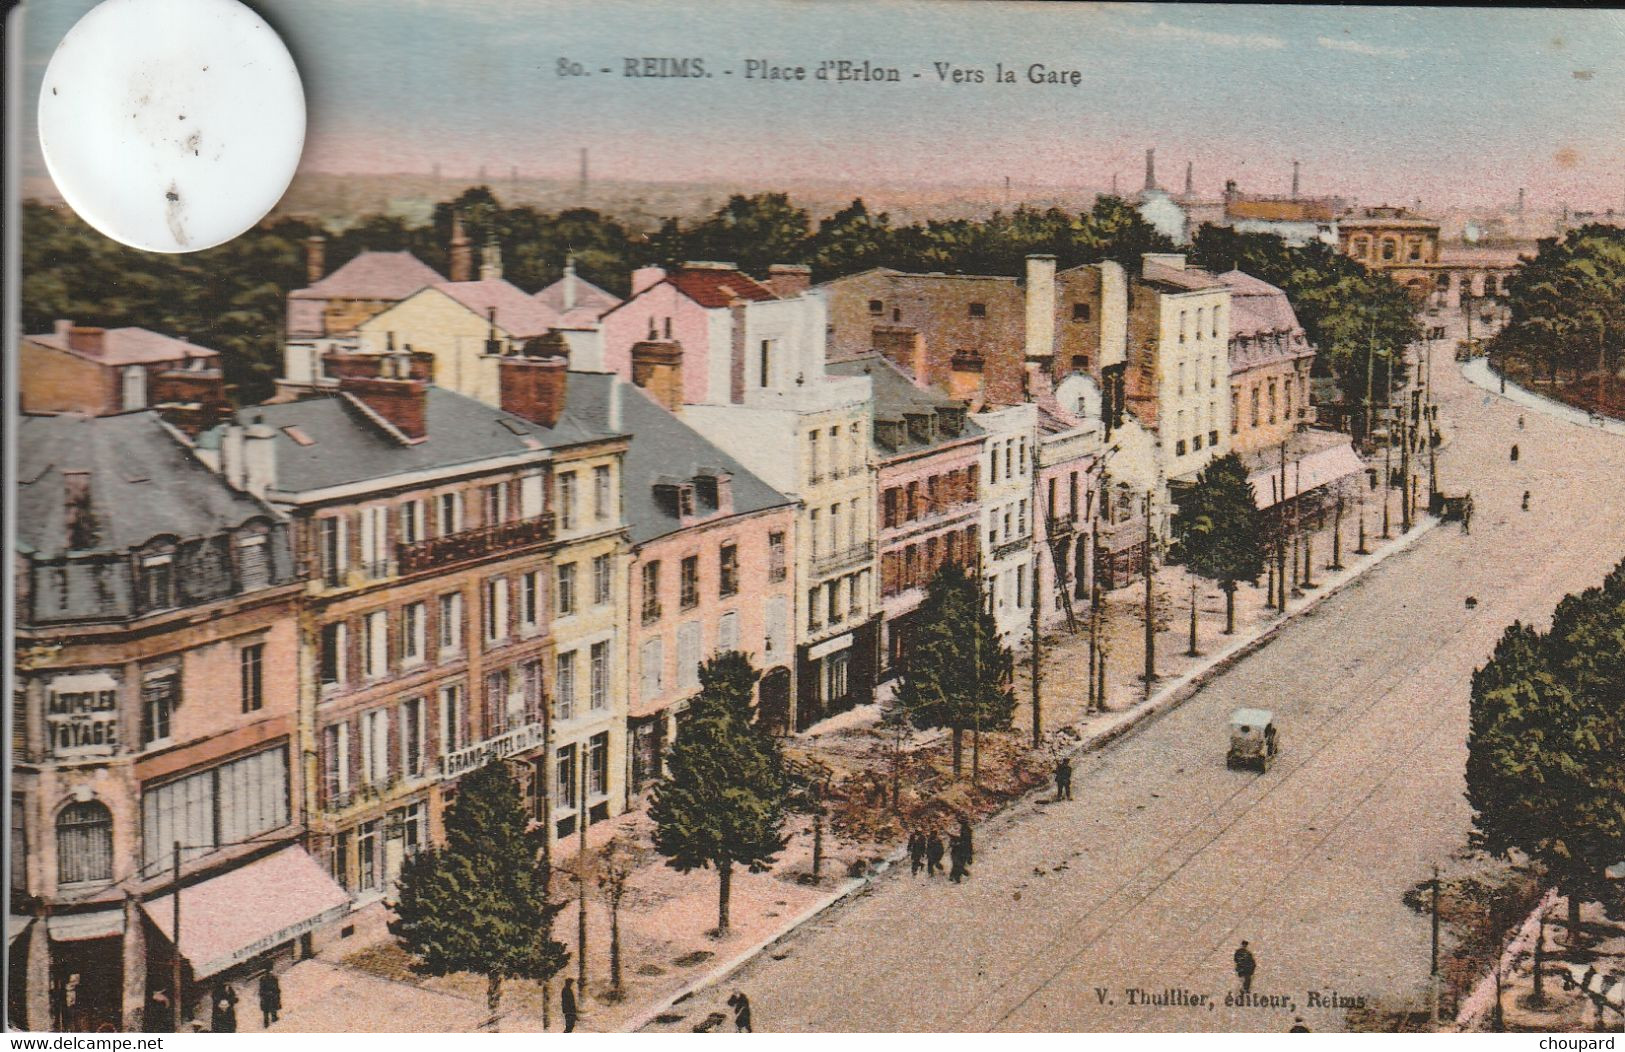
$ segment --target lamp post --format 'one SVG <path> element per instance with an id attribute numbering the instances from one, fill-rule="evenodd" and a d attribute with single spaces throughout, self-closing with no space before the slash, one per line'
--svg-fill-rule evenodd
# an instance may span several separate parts
<path id="1" fill-rule="evenodd" d="M 1197 647 L 1197 594 L 1198 590 L 1196 582 L 1192 580 L 1190 587 L 1191 595 L 1189 617 L 1189 648 L 1185 654 L 1189 657 L 1200 657 Z"/>
<path id="2" fill-rule="evenodd" d="M 1144 501 L 1144 585 L 1145 589 L 1144 602 L 1144 666 L 1142 678 L 1149 693 L 1151 685 L 1157 678 L 1155 668 L 1155 627 L 1153 606 L 1152 527 L 1151 520 L 1152 492 L 1147 490 Z"/>

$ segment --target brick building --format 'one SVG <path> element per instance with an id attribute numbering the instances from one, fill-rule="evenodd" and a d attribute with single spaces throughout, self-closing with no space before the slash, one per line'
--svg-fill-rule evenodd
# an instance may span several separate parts
<path id="1" fill-rule="evenodd" d="M 23 335 L 19 350 L 20 399 L 22 412 L 71 412 L 99 416 L 151 408 L 160 410 L 165 418 L 191 432 L 213 425 L 228 407 L 218 351 L 138 327 L 106 329 L 57 320 L 52 333 Z"/>

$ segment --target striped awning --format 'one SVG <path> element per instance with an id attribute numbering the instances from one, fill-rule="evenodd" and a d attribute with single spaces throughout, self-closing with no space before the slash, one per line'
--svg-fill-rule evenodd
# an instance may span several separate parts
<path id="1" fill-rule="evenodd" d="M 1365 471 L 1364 464 L 1349 444 L 1344 443 L 1289 459 L 1285 467 L 1285 485 L 1287 498 L 1298 496 Z M 1283 470 L 1278 466 L 1252 473 L 1248 478 L 1253 490 L 1256 506 L 1261 509 L 1269 508 L 1279 501 L 1277 495 Z"/>

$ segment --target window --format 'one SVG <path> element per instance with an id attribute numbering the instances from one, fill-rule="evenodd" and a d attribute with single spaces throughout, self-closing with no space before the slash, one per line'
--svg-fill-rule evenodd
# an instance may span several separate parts
<path id="1" fill-rule="evenodd" d="M 389 780 L 389 715 L 386 709 L 377 709 L 363 714 L 361 721 L 361 765 L 363 782 L 370 785 L 383 785 Z"/>
<path id="2" fill-rule="evenodd" d="M 1182 456 L 1186 455 L 1187 449 L 1187 441 L 1182 438 L 1177 440 L 1176 445 L 1176 456 Z"/>
<path id="3" fill-rule="evenodd" d="M 590 649 L 589 670 L 589 707 L 596 712 L 608 708 L 608 696 L 610 672 L 610 645 L 608 641 L 600 641 L 592 644 Z"/>
<path id="4" fill-rule="evenodd" d="M 1277 413 L 1277 393 L 1275 380 L 1271 379 L 1268 383 L 1268 422 L 1272 425 L 1276 423 Z"/>
<path id="5" fill-rule="evenodd" d="M 902 494 L 899 487 L 890 487 L 883 494 L 882 514 L 884 527 L 889 528 L 896 527 L 903 518 L 900 507 Z"/>
<path id="6" fill-rule="evenodd" d="M 526 634 L 536 631 L 540 624 L 542 596 L 542 584 L 541 571 L 529 571 L 520 576 L 521 593 L 520 600 L 520 611 L 521 631 Z"/>
<path id="7" fill-rule="evenodd" d="M 680 606 L 684 609 L 691 608 L 698 604 L 699 598 L 698 569 L 698 556 L 689 556 L 682 558 L 680 566 Z"/>
<path id="8" fill-rule="evenodd" d="M 717 652 L 727 652 L 739 649 L 739 639 L 738 616 L 735 612 L 730 611 L 725 613 L 719 618 L 716 645 Z"/>
<path id="9" fill-rule="evenodd" d="M 764 619 L 764 634 L 763 655 L 764 659 L 773 660 L 785 652 L 789 622 L 789 602 L 784 596 L 776 596 L 767 600 Z"/>
<path id="10" fill-rule="evenodd" d="M 605 796 L 608 791 L 608 732 L 602 732 L 590 738 L 588 746 L 588 791 L 590 796 Z"/>
<path id="11" fill-rule="evenodd" d="M 1216 389 L 1219 372 L 1219 366 L 1217 354 L 1210 358 L 1210 371 L 1209 375 L 1210 383 L 1210 390 Z M 1215 310 L 1215 317 L 1217 312 Z"/>
<path id="12" fill-rule="evenodd" d="M 576 576 L 577 564 L 573 562 L 559 564 L 556 568 L 557 578 L 557 611 L 560 616 L 569 616 L 576 612 Z"/>
<path id="13" fill-rule="evenodd" d="M 443 537 L 462 532 L 462 495 L 456 491 L 439 495 L 439 535 Z"/>
<path id="14" fill-rule="evenodd" d="M 1178 319 L 1178 342 L 1184 344 L 1187 339 L 1187 311 L 1180 311 Z"/>
<path id="15" fill-rule="evenodd" d="M 820 605 L 821 589 L 816 587 L 809 590 L 808 595 L 808 624 L 810 632 L 818 630 L 822 625 Z"/>
<path id="16" fill-rule="evenodd" d="M 828 703 L 839 702 L 848 695 L 848 667 L 850 656 L 850 651 L 841 651 L 828 656 L 823 660 L 821 674 L 822 700 Z"/>
<path id="17" fill-rule="evenodd" d="M 819 441 L 820 432 L 815 429 L 809 433 L 810 474 L 813 481 L 818 481 L 822 478 Z"/>
<path id="18" fill-rule="evenodd" d="M 596 522 L 606 522 L 615 518 L 610 466 L 605 465 L 595 466 L 593 471 L 594 487 L 594 516 Z"/>
<path id="19" fill-rule="evenodd" d="M 10 857 L 15 860 L 24 860 L 28 858 L 28 838 L 25 814 L 26 804 L 26 797 L 21 794 L 14 793 L 11 797 L 10 826 Z M 15 862 L 9 867 L 11 874 L 10 887 L 13 892 L 26 895 L 27 887 L 26 865 Z"/>
<path id="20" fill-rule="evenodd" d="M 1028 532 L 1028 502 L 1025 498 L 1018 502 L 1018 510 L 1016 536 L 1026 536 Z"/>
<path id="21" fill-rule="evenodd" d="M 265 534 L 255 533 L 238 539 L 237 544 L 239 574 L 242 590 L 246 592 L 267 586 L 271 582 Z"/>
<path id="22" fill-rule="evenodd" d="M 414 544 L 426 540 L 426 513 L 425 502 L 421 500 L 408 500 L 399 506 L 399 539 L 401 544 Z"/>
<path id="23" fill-rule="evenodd" d="M 418 602 L 405 605 L 401 612 L 400 649 L 401 666 L 405 667 L 420 664 L 424 659 L 426 647 L 426 634 L 427 614 L 426 603 Z"/>
<path id="24" fill-rule="evenodd" d="M 1024 563 L 1015 568 L 1015 607 L 1024 608 L 1026 604 L 1027 592 L 1026 576 L 1027 568 Z"/>
<path id="25" fill-rule="evenodd" d="M 661 617 L 660 593 L 659 589 L 660 563 L 657 559 L 644 564 L 642 568 L 642 620 L 646 624 L 656 621 Z"/>
<path id="26" fill-rule="evenodd" d="M 597 607 L 612 603 L 613 577 L 612 558 L 607 554 L 600 554 L 593 558 L 593 602 Z"/>
<path id="27" fill-rule="evenodd" d="M 816 558 L 819 553 L 819 539 L 821 515 L 819 509 L 814 508 L 809 511 L 809 528 L 808 532 L 809 554 Z"/>
<path id="28" fill-rule="evenodd" d="M 263 680 L 263 668 L 265 645 L 261 643 L 244 646 L 239 653 L 241 694 L 242 711 L 246 713 L 260 710 L 264 703 Z"/>
<path id="29" fill-rule="evenodd" d="M 238 843 L 289 823 L 288 752 L 286 746 L 264 750 L 179 779 L 144 789 L 142 796 L 142 873 L 148 877 L 172 865 L 172 844 L 182 842 L 184 857 L 198 857 L 215 848 Z"/>
<path id="30" fill-rule="evenodd" d="M 486 580 L 484 587 L 484 632 L 487 643 L 496 643 L 506 640 L 509 632 L 508 581 L 500 576 Z"/>
<path id="31" fill-rule="evenodd" d="M 438 644 L 442 654 L 461 650 L 463 622 L 461 593 L 449 593 L 440 596 L 438 600 Z"/>
<path id="32" fill-rule="evenodd" d="M 663 647 L 661 638 L 644 641 L 640 651 L 640 696 L 642 700 L 649 701 L 658 697 L 663 690 Z"/>
<path id="33" fill-rule="evenodd" d="M 1177 393 L 1183 396 L 1185 388 L 1185 363 L 1182 361 L 1177 364 Z"/>
<path id="34" fill-rule="evenodd" d="M 482 738 L 489 740 L 505 733 L 511 728 L 513 714 L 511 710 L 512 678 L 509 669 L 500 669 L 485 674 L 485 701 L 483 715 Z"/>
<path id="35" fill-rule="evenodd" d="M 1074 302 L 1071 309 L 1072 313 L 1072 320 L 1076 322 L 1086 322 L 1090 321 L 1091 312 L 1089 303 L 1078 302 Z"/>
<path id="36" fill-rule="evenodd" d="M 1260 426 L 1261 412 L 1261 394 L 1260 387 L 1255 384 L 1251 390 L 1251 427 L 1256 428 Z"/>
<path id="37" fill-rule="evenodd" d="M 520 697 L 523 721 L 527 723 L 538 723 L 543 717 L 544 687 L 543 664 L 540 658 L 533 658 L 519 663 L 520 679 Z"/>
<path id="38" fill-rule="evenodd" d="M 558 507 L 559 513 L 559 529 L 567 531 L 576 529 L 576 495 L 577 479 L 575 471 L 561 472 L 558 477 L 559 493 Z"/>
<path id="39" fill-rule="evenodd" d="M 336 686 L 342 684 L 345 678 L 347 651 L 347 626 L 343 623 L 329 623 L 321 627 L 320 675 L 322 684 L 328 686 Z"/>
<path id="40" fill-rule="evenodd" d="M 358 879 L 358 887 L 362 891 L 376 889 L 380 884 L 378 843 L 379 837 L 379 822 L 375 820 L 358 824 L 356 832 Z"/>
<path id="41" fill-rule="evenodd" d="M 174 605 L 173 570 L 171 555 L 165 554 L 143 558 L 141 566 L 141 576 L 142 600 L 144 609 L 151 610 L 166 608 Z"/>
<path id="42" fill-rule="evenodd" d="M 388 673 L 388 646 L 387 613 L 383 611 L 376 611 L 363 616 L 361 623 L 362 627 L 362 646 L 363 676 L 368 679 L 380 678 Z"/>
<path id="43" fill-rule="evenodd" d="M 1284 413 L 1285 419 L 1290 420 L 1293 415 L 1293 386 L 1289 380 L 1283 384 L 1284 394 Z"/>
<path id="44" fill-rule="evenodd" d="M 1230 432 L 1233 435 L 1238 434 L 1240 414 L 1239 409 L 1239 390 L 1232 388 L 1231 395 Z"/>
<path id="45" fill-rule="evenodd" d="M 522 519 L 530 519 L 543 515 L 543 476 L 536 471 L 522 476 L 520 480 L 520 515 Z"/>
<path id="46" fill-rule="evenodd" d="M 401 756 L 401 771 L 408 777 L 419 777 L 424 773 L 426 745 L 426 706 L 423 697 L 410 698 L 401 705 L 400 722 Z"/>
<path id="47" fill-rule="evenodd" d="M 381 506 L 370 506 L 362 509 L 360 515 L 361 537 L 360 535 L 362 571 L 369 578 L 385 577 L 388 572 L 388 555 L 387 538 L 388 508 Z"/>
<path id="48" fill-rule="evenodd" d="M 112 877 L 112 818 L 108 807 L 97 801 L 71 803 L 61 811 L 56 822 L 58 882 L 64 884 L 110 881 Z"/>
<path id="49" fill-rule="evenodd" d="M 736 544 L 722 545 L 720 552 L 719 577 L 719 594 L 724 597 L 736 594 L 739 588 L 739 576 L 738 549 Z"/>
<path id="50" fill-rule="evenodd" d="M 701 627 L 698 622 L 692 621 L 680 624 L 677 634 L 677 685 L 681 688 L 692 688 L 699 686 L 699 678 L 698 674 L 702 656 L 702 642 Z"/>
<path id="51" fill-rule="evenodd" d="M 758 383 L 760 387 L 769 387 L 772 379 L 772 354 L 775 342 L 771 340 L 761 340 L 759 346 L 759 360 Z"/>
<path id="52" fill-rule="evenodd" d="M 439 689 L 439 731 L 443 755 L 465 748 L 469 743 L 466 704 L 461 684 L 451 684 Z"/>
<path id="53" fill-rule="evenodd" d="M 323 582 L 329 586 L 341 585 L 347 562 L 347 544 L 345 519 L 334 516 L 320 519 L 318 527 L 321 558 L 321 570 Z"/>
<path id="54" fill-rule="evenodd" d="M 827 610 L 827 620 L 830 625 L 838 625 L 843 619 L 843 608 L 839 600 L 839 581 L 829 581 L 825 586 L 824 590 L 826 594 Z"/>
<path id="55" fill-rule="evenodd" d="M 830 506 L 828 519 L 829 529 L 829 551 L 834 552 L 840 548 L 840 517 L 841 507 L 838 503 Z"/>
<path id="56" fill-rule="evenodd" d="M 485 525 L 493 525 L 506 522 L 508 518 L 508 491 L 506 482 L 497 482 L 483 487 L 483 520 Z"/>
<path id="57" fill-rule="evenodd" d="M 1004 471 L 1007 479 L 1015 477 L 1014 464 L 1013 460 L 1015 443 L 1012 438 L 1004 443 Z"/>
<path id="58" fill-rule="evenodd" d="M 557 655 L 555 671 L 555 684 L 557 699 L 556 714 L 561 721 L 573 718 L 576 708 L 576 651 L 567 651 Z"/>
<path id="59" fill-rule="evenodd" d="M 848 595 L 849 599 L 849 614 L 855 621 L 861 615 L 862 607 L 862 599 L 868 577 L 869 571 L 865 570 L 852 575 L 849 581 Z"/>
<path id="60" fill-rule="evenodd" d="M 576 746 L 573 744 L 557 749 L 555 759 L 556 797 L 559 807 L 568 810 L 574 809 L 577 805 Z"/>
<path id="61" fill-rule="evenodd" d="M 868 312 L 872 315 L 881 315 L 884 311 L 884 305 L 882 300 L 874 299 L 868 300 Z"/>
<path id="62" fill-rule="evenodd" d="M 783 581 L 787 575 L 787 563 L 786 536 L 784 532 L 777 531 L 769 533 L 768 543 L 769 551 L 769 581 L 774 582 Z"/>
<path id="63" fill-rule="evenodd" d="M 986 317 L 986 303 L 973 302 L 968 305 L 968 316 L 974 318 L 982 318 Z"/>
<path id="64" fill-rule="evenodd" d="M 178 669 L 170 668 L 148 673 L 143 677 L 142 690 L 142 744 L 146 746 L 167 742 L 171 737 L 173 712 L 180 704 L 180 678 Z"/>

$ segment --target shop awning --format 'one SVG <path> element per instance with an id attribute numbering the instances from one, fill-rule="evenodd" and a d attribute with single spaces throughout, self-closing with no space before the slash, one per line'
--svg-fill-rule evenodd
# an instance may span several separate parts
<path id="1" fill-rule="evenodd" d="M 1288 496 L 1301 495 L 1365 470 L 1363 463 L 1349 444 L 1345 443 L 1305 454 L 1298 458 L 1288 460 L 1285 470 L 1285 483 Z M 1249 476 L 1257 507 L 1264 510 L 1277 502 L 1276 491 L 1280 486 L 1281 468 L 1277 466 L 1254 473 Z"/>
<path id="2" fill-rule="evenodd" d="M 7 923 L 7 940 L 8 946 L 18 938 L 26 929 L 33 918 L 28 915 L 8 914 Z"/>
<path id="3" fill-rule="evenodd" d="M 67 913 L 51 915 L 46 920 L 47 931 L 51 939 L 58 942 L 90 940 L 111 937 L 123 934 L 125 926 L 124 912 L 121 908 L 88 913 Z"/>
<path id="4" fill-rule="evenodd" d="M 181 933 L 179 947 L 198 978 L 209 977 L 343 916 L 351 906 L 349 896 L 302 848 L 291 847 L 181 890 Z M 167 895 L 144 902 L 143 909 L 165 937 L 172 940 L 172 896 Z"/>

